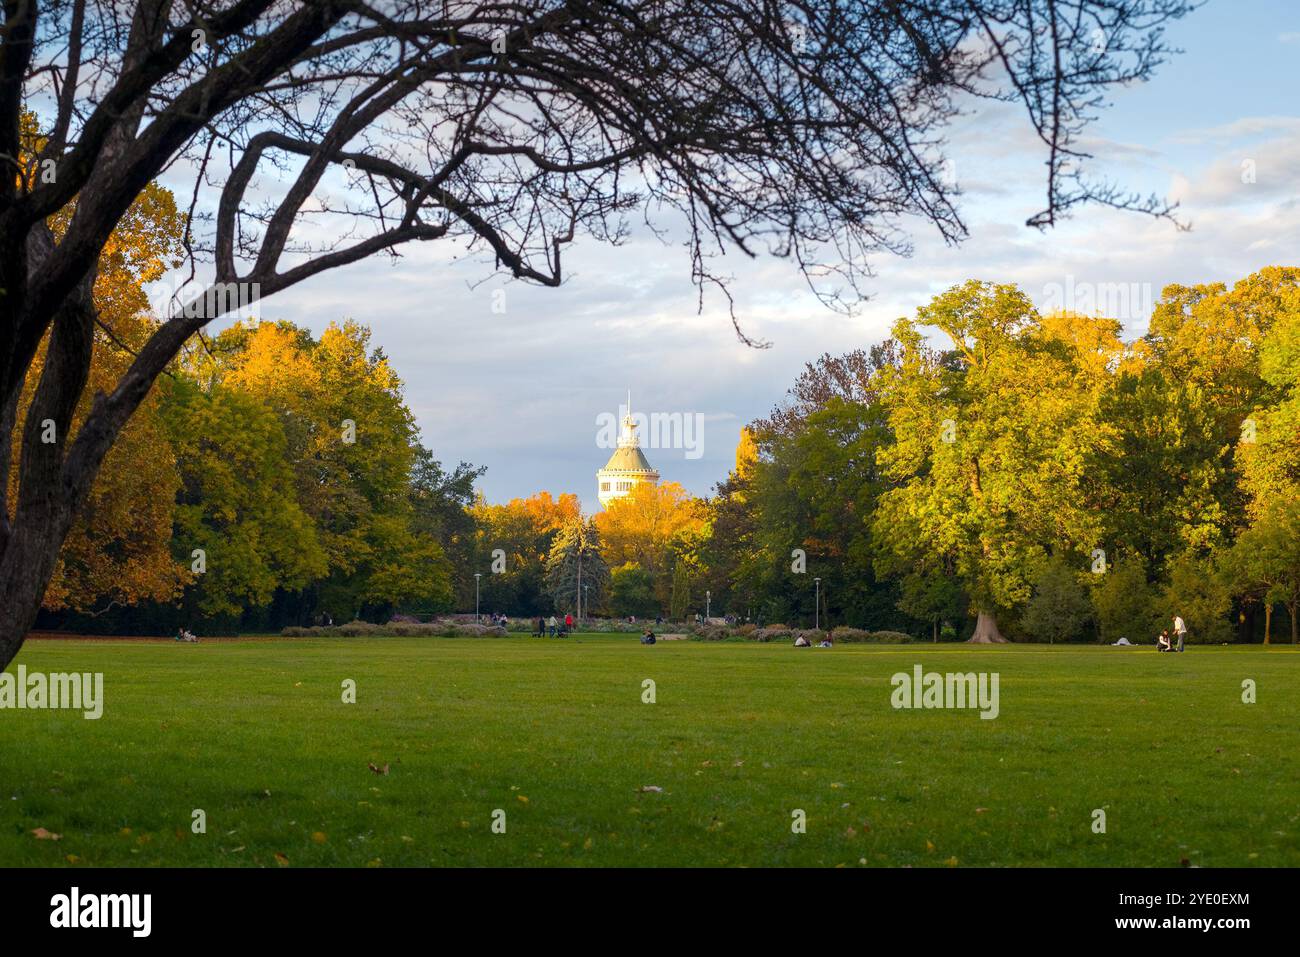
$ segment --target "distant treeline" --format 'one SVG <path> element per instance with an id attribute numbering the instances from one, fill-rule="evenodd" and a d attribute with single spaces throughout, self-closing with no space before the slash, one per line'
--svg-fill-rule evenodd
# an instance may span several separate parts
<path id="1" fill-rule="evenodd" d="M 445 468 L 422 446 L 396 376 L 361 325 L 332 326 L 318 339 L 288 323 L 243 323 L 191 347 L 139 414 L 105 465 L 91 505 L 69 540 L 40 625 L 119 633 L 254 631 L 476 609 L 484 612 L 526 616 L 573 613 L 681 619 L 708 613 L 754 622 L 841 626 L 953 640 L 981 634 L 1050 641 L 1148 641 L 1177 612 L 1188 622 L 1192 641 L 1260 641 L 1278 609 L 1295 637 L 1300 568 L 1300 269 L 1273 267 L 1236 283 L 1166 287 L 1142 337 L 1128 342 L 1115 319 L 1039 311 L 1015 286 L 972 282 L 953 288 L 897 324 L 884 344 L 811 363 L 771 415 L 744 429 L 734 469 L 709 498 L 695 499 L 674 483 L 642 487 L 594 517 L 582 517 L 576 495 L 545 493 L 494 505 L 475 495 L 476 467 Z"/>

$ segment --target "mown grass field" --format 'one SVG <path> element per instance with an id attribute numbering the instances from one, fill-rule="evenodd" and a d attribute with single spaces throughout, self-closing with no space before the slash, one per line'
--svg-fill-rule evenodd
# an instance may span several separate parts
<path id="1" fill-rule="evenodd" d="M 1294 647 L 1192 648 L 1182 656 L 1106 647 L 841 646 L 828 650 L 745 643 L 669 642 L 646 648 L 629 636 L 570 639 L 350 639 L 204 643 L 29 642 L 9 671 L 103 671 L 106 705 L 98 722 L 71 711 L 0 710 L 0 865 L 410 866 L 417 865 L 1203 866 L 1300 866 L 1300 655 Z M 1000 716 L 981 721 L 977 711 L 892 709 L 890 676 L 920 663 L 928 671 L 996 671 L 1000 676 Z M 343 679 L 357 681 L 357 704 L 341 703 Z M 206 811 L 207 833 L 191 833 L 192 810 Z M 1256 681 L 1258 703 L 1242 703 L 1242 681 Z M 806 812 L 806 834 L 791 833 L 793 810 Z M 1093 833 L 1093 811 L 1106 810 L 1106 834 Z M 641 702 L 646 678 L 656 682 L 656 703 Z M 497 809 L 505 811 L 506 833 L 491 831 Z M 62 838 L 36 838 L 38 827 Z"/>

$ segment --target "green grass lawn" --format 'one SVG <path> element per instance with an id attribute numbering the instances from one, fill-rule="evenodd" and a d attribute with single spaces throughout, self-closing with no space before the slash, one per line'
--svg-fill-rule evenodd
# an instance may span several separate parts
<path id="1" fill-rule="evenodd" d="M 1184 655 L 1158 655 L 1150 648 L 927 645 L 796 649 L 784 644 L 670 642 L 644 648 L 631 636 L 581 636 L 569 640 L 378 638 L 176 644 L 55 641 L 29 642 L 9 671 L 103 671 L 106 705 L 98 722 L 71 711 L 0 710 L 0 865 L 452 865 L 1177 866 L 1300 865 L 1300 655 L 1294 647 L 1192 648 Z M 890 677 L 919 663 L 928 671 L 988 671 L 1000 674 L 1000 715 L 986 721 L 974 710 L 894 710 Z M 341 681 L 356 680 L 358 703 L 341 703 Z M 190 833 L 193 809 L 206 811 L 207 833 Z M 1242 703 L 1242 681 L 1256 681 L 1258 703 Z M 656 681 L 656 704 L 641 703 L 645 678 Z M 791 833 L 795 809 L 806 812 L 806 834 Z M 1091 830 L 1097 808 L 1106 810 L 1106 834 Z M 490 828 L 497 808 L 505 811 L 506 833 Z M 62 836 L 58 841 L 32 835 L 39 827 Z"/>

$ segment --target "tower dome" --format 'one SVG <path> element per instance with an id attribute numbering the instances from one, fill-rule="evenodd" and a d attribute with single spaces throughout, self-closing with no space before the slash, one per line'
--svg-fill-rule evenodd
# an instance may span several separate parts
<path id="1" fill-rule="evenodd" d="M 598 498 L 603 508 L 611 502 L 629 495 L 636 486 L 643 484 L 657 485 L 660 475 L 650 464 L 641 448 L 635 419 L 632 414 L 629 391 L 626 410 L 616 448 L 604 467 L 597 472 Z"/>

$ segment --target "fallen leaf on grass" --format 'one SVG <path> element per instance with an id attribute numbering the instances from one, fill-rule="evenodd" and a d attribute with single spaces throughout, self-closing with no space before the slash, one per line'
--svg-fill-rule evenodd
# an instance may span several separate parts
<path id="1" fill-rule="evenodd" d="M 648 786 L 643 786 L 638 790 L 642 793 L 663 793 L 663 788 L 659 786 L 647 785 Z"/>
<path id="2" fill-rule="evenodd" d="M 327 834 L 317 831 L 311 835 L 313 842 L 319 844 L 323 844 L 327 842 Z"/>
<path id="3" fill-rule="evenodd" d="M 288 867 L 290 863 L 286 855 L 276 851 L 274 858 L 279 867 Z"/>
<path id="4" fill-rule="evenodd" d="M 39 840 L 51 840 L 56 841 L 61 840 L 62 835 L 48 831 L 45 827 L 37 827 L 30 832 Z"/>
<path id="5" fill-rule="evenodd" d="M 389 773 L 390 765 L 386 762 L 381 769 L 373 763 L 368 763 L 368 767 L 373 773 L 381 775 L 386 775 Z"/>

